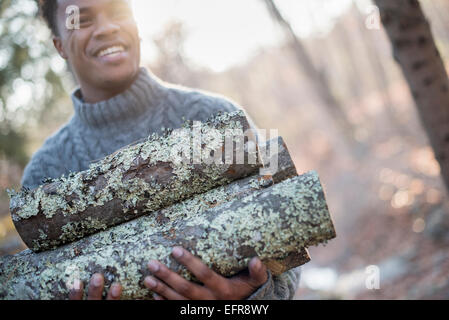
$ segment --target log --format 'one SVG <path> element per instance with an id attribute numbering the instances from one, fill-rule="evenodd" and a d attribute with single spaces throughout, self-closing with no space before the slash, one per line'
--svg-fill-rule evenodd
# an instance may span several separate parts
<path id="1" fill-rule="evenodd" d="M 251 149 L 249 140 L 245 142 L 243 133 L 250 128 L 243 111 L 229 113 L 221 114 L 209 120 L 200 127 L 196 124 L 187 123 L 181 130 L 169 130 L 160 136 L 155 133 L 144 141 L 124 148 L 90 166 L 89 170 L 71 174 L 43 185 L 31 191 L 10 192 L 10 210 L 14 224 L 25 244 L 35 252 L 52 249 L 56 247 L 160 209 L 209 190 L 213 188 L 256 173 L 261 166 L 256 149 Z"/>
<path id="2" fill-rule="evenodd" d="M 250 259 L 256 255 L 264 261 L 288 259 L 302 248 L 325 243 L 336 236 L 319 179 L 314 171 L 272 185 L 271 177 L 252 177 L 218 188 L 163 209 L 154 214 L 145 216 L 56 249 L 36 254 L 29 250 L 16 255 L 3 258 L 0 263 L 0 299 L 66 299 L 68 295 L 67 282 L 74 273 L 82 281 L 86 282 L 94 272 L 101 272 L 105 274 L 106 289 L 113 281 L 119 281 L 124 287 L 122 297 L 126 299 L 148 299 L 153 297 L 143 285 L 143 280 L 148 273 L 147 262 L 152 259 L 157 259 L 189 280 L 196 280 L 191 274 L 171 257 L 171 247 L 180 245 L 202 259 L 212 269 L 225 276 L 231 276 L 246 268 Z M 246 185 L 245 194 L 228 200 L 226 190 L 240 190 Z M 302 259 L 307 262 L 308 256 Z"/>
<path id="3" fill-rule="evenodd" d="M 3 257 L 0 261 L 0 274 L 5 275 L 6 280 L 0 278 L 0 283 L 5 284 L 0 296 L 1 298 L 28 299 L 47 295 L 32 293 L 36 290 L 31 280 L 25 285 L 21 277 L 25 270 L 29 271 L 46 269 L 47 263 L 58 264 L 81 254 L 88 256 L 92 254 L 90 261 L 98 261 L 97 252 L 103 247 L 109 245 L 124 237 L 138 243 L 140 234 L 147 228 L 148 224 L 155 226 L 169 222 L 170 218 L 175 220 L 176 207 L 162 211 L 148 217 L 142 217 L 130 222 L 123 224 L 120 228 L 114 227 L 106 231 L 82 239 L 74 243 L 47 253 L 43 252 L 37 254 L 27 250 L 13 257 Z M 297 175 L 296 169 L 284 142 L 282 138 L 278 137 L 261 146 L 261 154 L 264 158 L 263 160 L 273 171 L 271 176 L 257 176 L 239 180 L 195 197 L 184 202 L 181 209 L 185 214 L 190 216 L 199 214 L 214 206 L 220 205 L 219 201 L 228 201 L 232 199 L 239 199 L 260 188 L 267 187 L 286 179 Z M 269 259 L 263 260 L 275 276 L 292 268 L 308 262 L 310 258 L 306 249 L 302 247 L 299 251 L 290 253 L 285 259 Z M 110 285 L 114 278 L 110 273 L 110 268 L 100 268 L 88 272 L 99 272 L 106 275 L 106 285 Z M 76 271 L 77 267 L 73 268 L 68 267 L 64 274 Z M 117 264 L 125 266 L 127 257 L 119 257 L 123 260 Z M 39 275 L 35 275 L 33 282 L 39 282 Z M 64 298 L 62 291 L 57 297 Z M 140 271 L 145 274 L 145 268 Z M 21 264 L 27 267 L 21 268 Z"/>

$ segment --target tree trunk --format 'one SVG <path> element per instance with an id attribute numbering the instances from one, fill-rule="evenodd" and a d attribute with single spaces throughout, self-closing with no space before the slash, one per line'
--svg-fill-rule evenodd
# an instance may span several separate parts
<path id="1" fill-rule="evenodd" d="M 449 79 L 442 60 L 433 38 L 431 29 L 417 0 L 398 0 L 394 1 L 384 0 L 374 0 L 380 10 L 382 21 L 392 44 L 395 58 L 400 65 L 413 95 L 424 127 L 427 133 L 436 158 L 440 164 L 442 176 L 446 186 L 449 187 Z"/>
<path id="2" fill-rule="evenodd" d="M 10 208 L 13 221 L 24 242 L 34 251 L 48 250 L 118 224 L 165 207 L 218 186 L 255 173 L 260 167 L 256 154 L 252 154 L 252 164 L 249 152 L 244 151 L 245 146 L 242 133 L 250 128 L 245 116 L 241 111 L 218 116 L 202 125 L 202 128 L 191 127 L 183 131 L 169 131 L 161 136 L 153 135 L 143 142 L 126 147 L 92 165 L 89 170 L 73 174 L 67 178 L 62 178 L 39 187 L 32 191 L 22 191 L 12 196 Z M 194 141 L 200 139 L 193 147 L 194 158 L 198 150 L 212 160 L 219 160 L 224 162 L 217 164 L 204 158 L 196 163 L 192 161 L 181 161 L 179 152 L 184 151 L 187 160 L 190 160 L 191 151 L 190 147 L 191 133 Z M 223 161 L 227 155 L 231 161 Z M 240 160 L 238 154 L 242 155 Z"/>
<path id="3" fill-rule="evenodd" d="M 439 1 L 434 0 L 423 3 L 423 8 L 424 12 L 430 12 L 430 16 L 435 17 L 432 19 L 436 20 L 434 24 L 433 31 L 434 36 L 437 40 L 440 46 L 441 43 L 440 49 L 444 56 L 444 52 L 447 56 L 449 48 L 449 7 L 447 0 Z"/>
<path id="4" fill-rule="evenodd" d="M 148 273 L 147 264 L 150 259 L 157 259 L 189 280 L 196 280 L 186 269 L 171 258 L 171 247 L 180 245 L 199 257 L 212 269 L 225 276 L 231 276 L 246 268 L 250 259 L 256 255 L 269 265 L 280 260 L 279 265 L 288 266 L 281 272 L 309 261 L 308 253 L 303 248 L 324 243 L 336 236 L 318 176 L 314 171 L 270 186 L 271 178 L 260 176 L 237 181 L 232 184 L 215 189 L 147 216 L 142 217 L 51 251 L 34 253 L 29 250 L 15 256 L 8 256 L 0 261 L 0 299 L 67 299 L 69 286 L 74 277 L 86 282 L 95 271 L 105 274 L 106 289 L 112 282 L 119 281 L 123 286 L 123 299 L 143 299 L 152 297 L 143 285 L 143 280 Z"/>

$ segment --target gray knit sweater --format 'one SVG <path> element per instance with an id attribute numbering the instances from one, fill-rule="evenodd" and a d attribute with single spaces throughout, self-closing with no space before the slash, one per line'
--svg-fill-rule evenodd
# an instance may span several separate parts
<path id="1" fill-rule="evenodd" d="M 203 121 L 220 111 L 234 111 L 241 108 L 234 103 L 220 96 L 165 83 L 147 70 L 142 68 L 137 79 L 128 90 L 108 100 L 93 104 L 85 103 L 82 98 L 80 88 L 71 95 L 75 111 L 73 117 L 53 135 L 46 139 L 43 145 L 32 157 L 25 169 L 22 179 L 22 185 L 29 188 L 34 188 L 41 184 L 45 178 L 57 178 L 64 174 L 86 170 L 91 162 L 102 158 L 129 144 L 146 137 L 155 132 L 160 132 L 162 128 L 180 128 L 185 119 Z M 296 268 L 277 277 L 270 275 L 267 282 L 248 298 L 250 299 L 291 299 L 298 285 L 300 269 Z"/>

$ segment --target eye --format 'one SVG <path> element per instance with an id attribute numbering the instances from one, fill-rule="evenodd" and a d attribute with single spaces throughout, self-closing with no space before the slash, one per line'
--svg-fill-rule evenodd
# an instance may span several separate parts
<path id="1" fill-rule="evenodd" d="M 87 15 L 83 15 L 85 16 L 80 16 L 80 25 L 82 26 L 86 26 L 90 24 L 91 22 L 92 24 L 92 17 Z"/>

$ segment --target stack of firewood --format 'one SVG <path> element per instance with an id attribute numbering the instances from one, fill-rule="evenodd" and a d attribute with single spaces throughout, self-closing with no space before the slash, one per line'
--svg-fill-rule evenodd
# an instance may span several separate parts
<path id="1" fill-rule="evenodd" d="M 18 254 L 0 258 L 0 299 L 66 299 L 70 288 L 76 279 L 86 281 L 96 272 L 104 274 L 107 289 L 112 282 L 119 281 L 123 287 L 122 299 L 151 299 L 152 295 L 143 285 L 143 279 L 148 275 L 147 264 L 150 259 L 157 259 L 190 280 L 197 279 L 170 256 L 173 246 L 182 246 L 200 258 L 215 271 L 225 276 L 231 276 L 244 269 L 252 257 L 259 256 L 273 274 L 279 274 L 308 262 L 310 258 L 306 248 L 326 242 L 335 237 L 335 232 L 318 176 L 314 171 L 298 176 L 285 144 L 281 137 L 257 144 L 254 135 L 245 134 L 251 128 L 242 112 L 220 114 L 205 123 L 188 123 L 179 130 L 167 130 L 161 135 L 152 135 L 146 139 L 124 148 L 91 165 L 88 170 L 49 180 L 34 190 L 10 191 L 10 208 L 13 221 L 23 240 L 31 248 Z"/>

